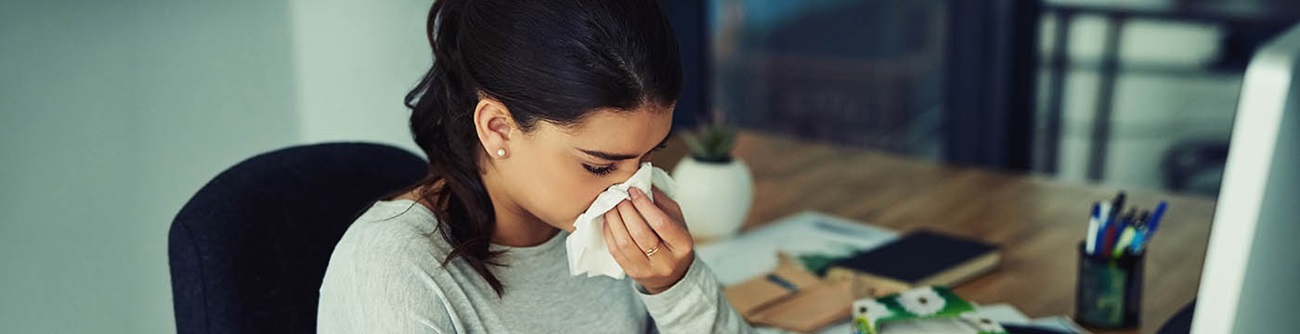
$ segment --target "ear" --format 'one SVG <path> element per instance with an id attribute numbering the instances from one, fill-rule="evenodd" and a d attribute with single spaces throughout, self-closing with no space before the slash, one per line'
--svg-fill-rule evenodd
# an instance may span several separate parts
<path id="1" fill-rule="evenodd" d="M 475 108 L 474 119 L 477 135 L 485 152 L 489 158 L 503 158 L 509 155 L 510 150 L 509 146 L 511 134 L 515 131 L 516 124 L 508 110 L 504 105 L 497 101 L 486 98 L 481 98 Z"/>

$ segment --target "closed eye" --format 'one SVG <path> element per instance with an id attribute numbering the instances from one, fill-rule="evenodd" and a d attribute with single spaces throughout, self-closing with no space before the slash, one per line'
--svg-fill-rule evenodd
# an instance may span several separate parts
<path id="1" fill-rule="evenodd" d="M 593 174 L 599 176 L 605 176 L 610 174 L 615 171 L 615 167 L 613 164 L 602 166 L 594 166 L 586 164 L 583 164 L 584 169 Z"/>

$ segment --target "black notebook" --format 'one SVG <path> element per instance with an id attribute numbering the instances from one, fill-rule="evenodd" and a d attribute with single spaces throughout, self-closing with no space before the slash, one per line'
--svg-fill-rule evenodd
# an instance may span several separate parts
<path id="1" fill-rule="evenodd" d="M 828 280 L 851 279 L 856 280 L 860 289 L 867 289 L 862 294 L 880 296 L 909 289 L 913 287 L 933 285 L 954 286 L 996 268 L 1001 258 L 995 246 L 975 240 L 946 235 L 928 231 L 917 231 L 882 246 L 831 263 L 827 276 Z"/>

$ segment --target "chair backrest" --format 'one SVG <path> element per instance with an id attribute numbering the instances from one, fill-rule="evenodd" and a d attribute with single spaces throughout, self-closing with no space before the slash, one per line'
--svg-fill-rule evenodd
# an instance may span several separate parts
<path id="1" fill-rule="evenodd" d="M 380 197 L 418 182 L 427 172 L 427 162 L 405 150 L 383 145 L 359 143 L 329 143 L 291 147 L 259 155 L 241 162 L 218 175 L 197 192 L 174 218 L 169 235 L 169 258 L 177 329 L 181 333 L 314 333 L 319 289 L 331 252 L 347 228 L 360 213 Z"/>

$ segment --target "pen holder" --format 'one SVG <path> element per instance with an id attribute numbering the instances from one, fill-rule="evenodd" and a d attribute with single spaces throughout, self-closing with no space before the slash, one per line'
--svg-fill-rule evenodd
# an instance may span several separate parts
<path id="1" fill-rule="evenodd" d="M 1078 250 L 1079 258 L 1078 275 L 1076 291 L 1076 309 L 1075 320 L 1082 325 L 1099 329 L 1119 329 L 1134 328 L 1138 326 L 1141 308 L 1142 286 L 1144 276 L 1145 252 L 1136 255 L 1125 252 L 1119 257 L 1113 258 L 1109 256 L 1092 256 L 1087 253 L 1082 242 Z"/>

